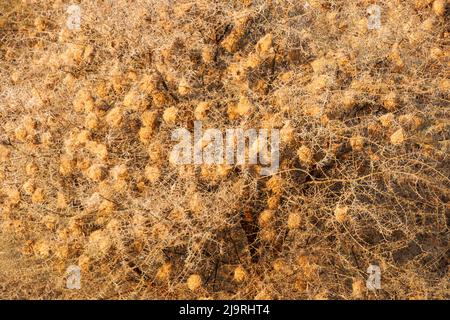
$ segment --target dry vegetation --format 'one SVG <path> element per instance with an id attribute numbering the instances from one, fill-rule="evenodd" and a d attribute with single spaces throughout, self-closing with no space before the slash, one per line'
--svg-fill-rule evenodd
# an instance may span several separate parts
<path id="1" fill-rule="evenodd" d="M 449 299 L 449 231 L 450 219 L 449 176 L 449 27 L 446 0 L 319 0 L 299 1 L 277 0 L 194 1 L 138 0 L 75 1 L 82 9 L 81 31 L 66 29 L 68 0 L 1 0 L 0 13 L 0 298 L 105 299 L 199 299 Z M 169 139 L 173 127 L 192 127 L 194 119 L 203 120 L 203 128 L 281 128 L 281 170 L 273 177 L 260 177 L 258 166 L 180 166 L 171 164 L 168 155 L 174 143 Z M 372 263 L 382 267 L 382 289 L 374 293 L 366 290 L 367 267 Z M 82 267 L 82 290 L 65 289 L 65 271 L 70 264 Z M 376 2 L 382 9 L 380 30 L 368 30 L 366 8 Z"/>

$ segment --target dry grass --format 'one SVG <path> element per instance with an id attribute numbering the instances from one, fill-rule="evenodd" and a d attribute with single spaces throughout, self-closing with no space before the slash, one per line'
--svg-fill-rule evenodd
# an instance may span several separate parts
<path id="1" fill-rule="evenodd" d="M 176 298 L 249 299 L 449 299 L 449 146 L 449 28 L 446 1 L 367 1 L 310 0 L 305 8 L 302 1 L 273 0 L 197 1 L 124 0 L 76 1 L 83 10 L 81 31 L 66 29 L 66 1 L 0 1 L 0 298 L 172 299 Z M 175 166 L 168 161 L 173 127 L 192 127 L 194 119 L 202 119 L 204 128 L 280 128 L 282 133 L 280 172 L 274 177 L 259 177 L 257 166 Z M 372 263 L 382 267 L 382 290 L 372 293 L 365 289 L 366 269 Z M 65 269 L 70 265 L 82 267 L 82 290 L 65 289 Z M 368 30 L 366 8 L 376 2 L 382 9 L 381 30 Z"/>

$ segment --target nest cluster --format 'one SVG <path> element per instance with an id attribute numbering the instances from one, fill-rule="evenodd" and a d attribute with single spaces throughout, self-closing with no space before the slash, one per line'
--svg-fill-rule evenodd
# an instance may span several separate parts
<path id="1" fill-rule="evenodd" d="M 449 56 L 448 4 L 446 0 L 333 0 L 288 1 L 284 0 L 185 1 L 137 0 L 74 1 L 81 8 L 81 28 L 68 28 L 66 7 L 73 2 L 58 0 L 13 0 L 0 3 L 0 274 L 0 296 L 9 298 L 292 299 L 376 299 L 449 298 L 450 185 Z M 179 165 L 170 160 L 172 130 L 182 127 L 192 131 L 194 121 L 202 121 L 203 128 L 280 129 L 280 166 L 277 174 L 267 177 L 260 174 L 260 165 Z M 382 273 L 382 288 L 374 292 L 366 290 L 367 267 L 378 264 Z M 82 269 L 82 289 L 67 290 L 64 274 L 71 264 Z M 368 28 L 368 6 L 380 6 L 380 28 Z"/>

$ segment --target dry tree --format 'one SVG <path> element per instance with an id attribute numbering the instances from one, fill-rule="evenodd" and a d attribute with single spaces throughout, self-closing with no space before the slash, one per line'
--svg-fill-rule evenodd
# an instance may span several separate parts
<path id="1" fill-rule="evenodd" d="M 14 0 L 0 3 L 0 297 L 13 298 L 198 299 L 380 299 L 449 299 L 449 146 L 448 13 L 448 1 L 376 1 L 381 11 L 379 28 L 369 28 L 371 1 L 308 0 L 174 1 L 75 1 L 81 12 L 80 28 L 69 28 L 68 1 Z M 202 121 L 203 128 L 271 128 L 280 130 L 280 168 L 274 176 L 261 176 L 259 165 L 178 165 L 170 160 L 172 130 L 182 127 L 192 131 L 194 120 Z M 373 292 L 365 287 L 368 265 L 378 265 L 382 273 L 382 288 Z M 82 289 L 68 290 L 65 283 L 66 271 L 71 264 L 81 268 Z"/>

